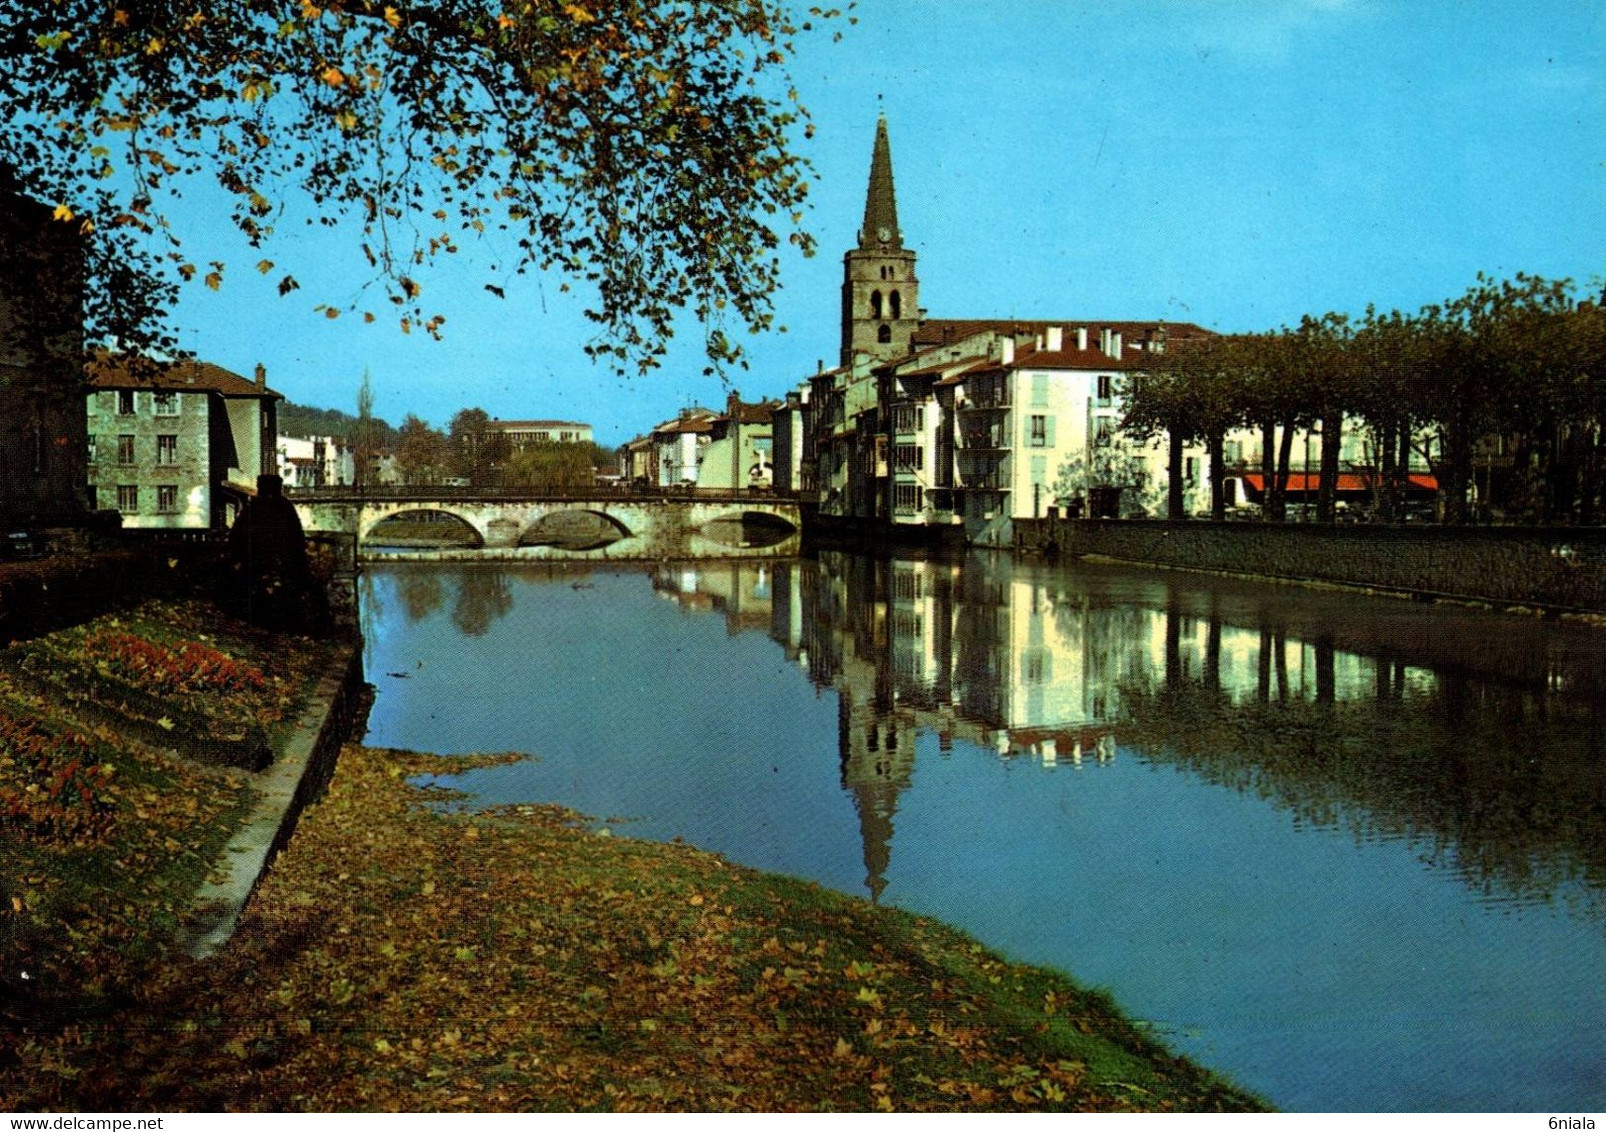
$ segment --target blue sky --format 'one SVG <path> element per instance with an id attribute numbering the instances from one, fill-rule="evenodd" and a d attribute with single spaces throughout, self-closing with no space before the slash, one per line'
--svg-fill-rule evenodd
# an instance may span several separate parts
<path id="1" fill-rule="evenodd" d="M 1606 274 L 1606 5 L 1591 2 L 1400 0 L 1016 0 L 863 0 L 841 42 L 803 37 L 793 76 L 818 130 L 802 147 L 818 173 L 806 225 L 820 241 L 816 258 L 787 260 L 775 332 L 747 342 L 752 368 L 730 378 L 745 399 L 779 395 L 837 354 L 841 256 L 852 244 L 862 212 L 876 115 L 887 114 L 904 241 L 917 251 L 922 304 L 933 317 L 1162 318 L 1232 331 L 1277 327 L 1312 312 L 1416 307 L 1461 293 L 1480 271 L 1600 281 Z M 592 422 L 600 441 L 614 445 L 691 403 L 722 405 L 729 387 L 704 376 L 696 335 L 682 336 L 662 371 L 626 380 L 590 363 L 581 351 L 591 332 L 559 277 L 490 281 L 481 271 L 497 248 L 466 243 L 456 262 L 423 276 L 426 294 L 447 317 L 442 343 L 350 317 L 328 321 L 312 305 L 353 299 L 368 278 L 353 241 L 322 233 L 283 238 L 267 253 L 304 284 L 284 300 L 250 269 L 233 271 L 219 294 L 191 286 L 175 318 L 188 349 L 246 375 L 261 361 L 272 386 L 299 403 L 352 410 L 365 369 L 371 374 L 378 413 L 396 424 L 410 411 L 442 427 L 457 408 L 476 405 L 501 418 L 564 418 Z M 507 284 L 505 302 L 482 290 L 485 281 Z M 259 257 L 224 248 L 241 265 Z"/>

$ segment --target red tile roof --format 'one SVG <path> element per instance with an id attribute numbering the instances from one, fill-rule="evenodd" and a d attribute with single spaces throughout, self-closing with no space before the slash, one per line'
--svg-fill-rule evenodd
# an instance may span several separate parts
<path id="1" fill-rule="evenodd" d="M 912 337 L 912 347 L 926 347 L 958 341 L 969 336 L 986 332 L 1044 335 L 1049 328 L 1060 327 L 1073 342 L 1077 328 L 1087 328 L 1091 339 L 1097 340 L 1098 332 L 1106 328 L 1120 333 L 1129 341 L 1137 341 L 1163 328 L 1173 340 L 1206 336 L 1214 333 L 1193 323 L 1154 320 L 1149 321 L 1082 319 L 928 319 L 921 322 Z"/>
<path id="2" fill-rule="evenodd" d="M 494 419 L 489 422 L 489 427 L 501 431 L 531 429 L 573 428 L 580 429 L 590 428 L 589 423 L 554 420 L 498 420 Z"/>
<path id="3" fill-rule="evenodd" d="M 936 382 L 937 386 L 951 386 L 959 384 L 968 376 L 979 373 L 1001 371 L 1004 367 L 1004 363 L 995 359 L 979 359 L 960 370 Z"/>
<path id="4" fill-rule="evenodd" d="M 732 409 L 727 409 L 726 415 L 740 424 L 767 424 L 771 422 L 773 411 L 782 404 L 777 401 L 765 401 L 757 403 L 739 403 Z"/>
<path id="5" fill-rule="evenodd" d="M 1149 352 L 1123 342 L 1122 356 L 1118 359 L 1091 344 L 1087 350 L 1076 349 L 1073 338 L 1069 347 L 1058 351 L 1038 350 L 1027 347 L 1016 350 L 1013 368 L 1020 369 L 1109 370 L 1130 368 L 1140 364 L 1141 359 L 1150 356 Z"/>
<path id="6" fill-rule="evenodd" d="M 134 366 L 126 356 L 105 355 L 92 359 L 86 366 L 87 385 L 93 389 L 151 389 L 165 391 L 211 391 L 226 396 L 283 398 L 281 394 L 212 363 L 190 359 L 164 365 L 149 362 Z"/>

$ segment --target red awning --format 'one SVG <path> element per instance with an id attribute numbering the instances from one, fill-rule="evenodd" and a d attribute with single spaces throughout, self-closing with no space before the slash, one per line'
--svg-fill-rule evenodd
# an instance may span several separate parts
<path id="1" fill-rule="evenodd" d="M 1339 473 L 1335 485 L 1335 493 L 1370 493 L 1375 485 L 1381 485 L 1381 477 L 1354 473 Z M 1291 473 L 1287 476 L 1286 492 L 1303 494 L 1319 491 L 1321 478 L 1319 474 Z M 1412 492 L 1435 492 L 1439 489 L 1436 477 L 1426 474 L 1412 474 L 1406 477 L 1406 490 Z M 1265 475 L 1257 473 L 1246 473 L 1241 478 L 1246 488 L 1257 494 L 1265 490 Z"/>

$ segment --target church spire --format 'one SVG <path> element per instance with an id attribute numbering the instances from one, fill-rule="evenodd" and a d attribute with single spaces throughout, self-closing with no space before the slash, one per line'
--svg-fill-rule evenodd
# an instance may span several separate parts
<path id="1" fill-rule="evenodd" d="M 899 231 L 887 123 L 884 115 L 878 118 L 863 224 L 858 235 L 859 249 L 901 249 L 901 235 Z"/>

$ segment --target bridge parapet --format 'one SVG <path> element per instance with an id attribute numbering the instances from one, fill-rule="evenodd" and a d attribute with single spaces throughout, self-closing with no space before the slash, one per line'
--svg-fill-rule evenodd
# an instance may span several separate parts
<path id="1" fill-rule="evenodd" d="M 793 556 L 800 550 L 801 518 L 796 502 L 755 493 L 707 492 L 679 496 L 630 492 L 561 495 L 452 488 L 403 492 L 394 490 L 302 489 L 291 496 L 307 531 L 339 531 L 356 537 L 362 556 L 375 556 L 370 537 L 385 519 L 417 512 L 437 512 L 456 518 L 478 533 L 481 547 L 412 548 L 385 553 L 386 559 L 478 559 L 653 560 Z"/>

